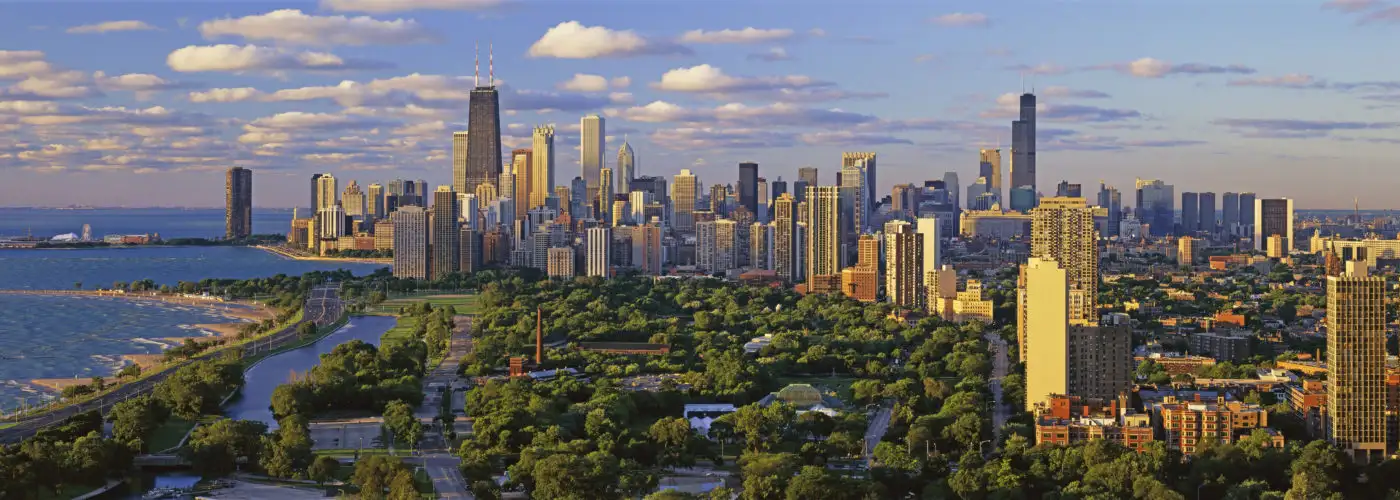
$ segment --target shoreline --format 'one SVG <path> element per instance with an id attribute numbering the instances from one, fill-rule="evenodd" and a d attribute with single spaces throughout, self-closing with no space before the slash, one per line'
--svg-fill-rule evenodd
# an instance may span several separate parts
<path id="1" fill-rule="evenodd" d="M 280 247 L 261 245 L 256 245 L 251 248 L 256 248 L 281 257 L 293 260 L 310 261 L 335 262 L 339 262 L 361 264 L 380 264 L 392 266 L 393 258 L 353 258 L 310 256 L 296 254 Z"/>

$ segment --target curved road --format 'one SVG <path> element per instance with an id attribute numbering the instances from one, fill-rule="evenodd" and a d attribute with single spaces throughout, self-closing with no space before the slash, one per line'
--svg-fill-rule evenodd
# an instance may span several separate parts
<path id="1" fill-rule="evenodd" d="M 208 359 L 222 354 L 225 350 L 221 349 L 204 353 L 138 381 L 127 383 L 100 397 L 82 403 L 66 406 L 21 420 L 11 427 L 0 430 L 0 443 L 15 443 L 35 434 L 41 429 L 60 423 L 66 419 L 83 412 L 97 410 L 105 414 L 113 405 L 130 398 L 150 393 L 158 383 L 164 380 L 179 368 L 198 360 Z M 279 348 L 297 340 L 297 326 L 308 321 L 315 322 L 318 326 L 328 324 L 336 320 L 342 312 L 342 305 L 338 297 L 338 285 L 323 285 L 312 290 L 306 302 L 302 321 L 243 346 L 243 356 L 249 356 Z"/>

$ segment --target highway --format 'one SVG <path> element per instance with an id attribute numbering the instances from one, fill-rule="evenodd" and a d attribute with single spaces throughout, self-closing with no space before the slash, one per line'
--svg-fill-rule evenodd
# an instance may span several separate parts
<path id="1" fill-rule="evenodd" d="M 448 354 L 440 364 L 432 369 L 424 378 L 423 383 L 425 394 L 424 403 L 417 415 L 429 421 L 438 414 L 442 403 L 436 387 L 447 387 L 444 397 L 452 398 L 454 388 L 459 385 L 460 378 L 457 374 L 458 366 L 472 348 L 471 331 L 473 317 L 457 316 L 453 318 L 456 324 L 450 341 Z M 460 458 L 455 456 L 443 433 L 439 431 L 425 436 L 423 447 L 422 465 L 430 477 L 439 499 L 473 499 L 469 486 L 460 474 Z"/>
<path id="2" fill-rule="evenodd" d="M 104 414 L 116 404 L 127 399 L 150 393 L 158 383 L 164 380 L 179 368 L 198 360 L 209 359 L 223 354 L 224 349 L 204 353 L 140 380 L 123 384 L 105 395 L 82 403 L 65 406 L 20 420 L 14 426 L 0 430 L 0 443 L 15 443 L 33 435 L 41 429 L 58 423 L 77 414 L 92 410 L 98 410 Z M 297 327 L 301 322 L 312 321 L 321 326 L 334 322 L 344 309 L 338 297 L 339 285 L 323 285 L 312 290 L 304 307 L 303 321 L 249 343 L 243 347 L 243 355 L 248 356 L 277 349 L 298 340 Z"/>
<path id="3" fill-rule="evenodd" d="M 984 336 L 992 348 L 993 362 L 992 375 L 988 382 L 990 390 L 993 396 L 992 417 L 992 423 L 994 434 L 993 442 L 995 447 L 986 453 L 990 454 L 1000 444 L 1002 429 L 1009 417 L 1008 406 L 1003 402 L 1002 379 L 1009 373 L 1009 360 L 1007 356 L 1007 344 L 996 331 L 988 331 Z"/>

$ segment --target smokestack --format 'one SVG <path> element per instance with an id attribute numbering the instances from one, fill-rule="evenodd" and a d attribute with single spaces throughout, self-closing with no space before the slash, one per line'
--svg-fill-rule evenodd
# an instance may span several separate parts
<path id="1" fill-rule="evenodd" d="M 542 323 L 542 308 L 537 308 L 537 325 L 536 346 L 535 361 L 536 365 L 541 365 L 543 360 Z"/>

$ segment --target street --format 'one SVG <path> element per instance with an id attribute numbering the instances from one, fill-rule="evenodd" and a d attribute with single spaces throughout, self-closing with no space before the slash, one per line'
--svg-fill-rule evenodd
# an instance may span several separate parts
<path id="1" fill-rule="evenodd" d="M 415 415 L 431 424 L 421 444 L 423 452 L 422 463 L 433 484 L 439 498 L 454 499 L 473 499 L 469 487 L 459 471 L 460 459 L 456 456 L 440 426 L 431 420 L 440 414 L 443 397 L 452 398 L 461 381 L 456 372 L 462 360 L 470 351 L 472 346 L 470 333 L 473 318 L 469 316 L 454 316 L 455 325 L 447 354 L 440 364 L 430 370 L 423 380 L 424 402 Z"/>
<path id="2" fill-rule="evenodd" d="M 865 441 L 863 453 L 864 457 L 867 461 L 872 460 L 874 450 L 877 444 L 881 441 L 889 426 L 892 415 L 892 408 L 888 406 L 881 406 L 872 418 L 865 435 Z"/>
<path id="3" fill-rule="evenodd" d="M 0 430 L 0 443 L 15 443 L 35 434 L 42 428 L 60 423 L 64 420 L 80 413 L 96 409 L 104 414 L 114 405 L 127 399 L 150 393 L 159 382 L 164 380 L 179 368 L 195 361 L 209 359 L 222 355 L 223 350 L 215 350 L 204 353 L 165 369 L 148 377 L 121 385 L 107 394 L 89 401 L 60 408 L 21 420 L 11 427 Z M 312 290 L 304 307 L 303 321 L 313 321 L 320 325 L 329 324 L 338 318 L 342 309 L 337 285 L 323 285 Z M 297 323 L 243 346 L 244 356 L 274 350 L 297 340 Z"/>
<path id="4" fill-rule="evenodd" d="M 1003 378 L 1009 373 L 1009 361 L 1007 357 L 1007 345 L 997 332 L 989 331 L 983 336 L 989 343 L 992 349 L 992 362 L 993 366 L 992 375 L 988 383 L 993 396 L 992 421 L 994 435 L 992 452 L 1001 443 L 1001 435 L 1002 429 L 1009 417 L 1007 406 L 1003 403 L 1003 395 L 1001 383 Z M 990 456 L 991 451 L 986 452 Z"/>

